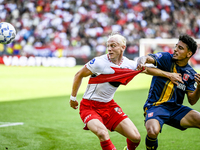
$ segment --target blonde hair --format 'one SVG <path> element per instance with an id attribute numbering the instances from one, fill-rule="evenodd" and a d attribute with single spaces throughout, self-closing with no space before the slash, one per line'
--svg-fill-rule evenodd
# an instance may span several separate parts
<path id="1" fill-rule="evenodd" d="M 123 36 L 118 32 L 112 32 L 110 36 L 109 34 L 109 38 L 108 36 L 107 43 L 109 39 L 113 37 L 117 37 L 119 44 L 127 46 L 126 45 L 126 38 Z"/>

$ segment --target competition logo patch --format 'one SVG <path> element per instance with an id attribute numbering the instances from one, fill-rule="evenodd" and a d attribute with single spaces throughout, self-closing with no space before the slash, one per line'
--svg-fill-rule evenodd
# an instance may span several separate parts
<path id="1" fill-rule="evenodd" d="M 154 55 L 158 58 L 161 58 L 162 57 L 162 53 L 157 53 Z"/>
<path id="2" fill-rule="evenodd" d="M 95 60 L 95 58 L 91 60 L 90 63 L 90 64 L 94 64 Z"/>
<path id="3" fill-rule="evenodd" d="M 154 113 L 155 112 L 150 112 L 152 113 L 148 113 L 148 117 L 152 117 Z"/>
<path id="4" fill-rule="evenodd" d="M 191 75 L 189 75 L 185 73 L 184 72 L 183 79 L 184 81 L 188 81 L 188 80 L 190 76 Z"/>

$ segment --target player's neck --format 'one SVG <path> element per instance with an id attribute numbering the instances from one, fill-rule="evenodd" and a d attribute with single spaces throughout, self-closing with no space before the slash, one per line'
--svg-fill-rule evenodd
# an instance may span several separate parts
<path id="1" fill-rule="evenodd" d="M 122 61 L 123 61 L 123 57 L 121 57 L 117 59 L 111 59 L 111 62 L 117 65 L 121 65 Z"/>
<path id="2" fill-rule="evenodd" d="M 111 59 L 111 62 L 117 65 L 118 65 L 118 60 L 114 59 Z"/>
<path id="3" fill-rule="evenodd" d="M 121 66 L 120 65 L 122 64 L 123 60 L 123 55 L 121 55 L 117 57 L 110 58 L 110 57 L 111 56 L 107 55 L 108 60 L 114 64 Z"/>
<path id="4" fill-rule="evenodd" d="M 181 61 L 177 60 L 176 63 L 178 66 L 182 67 L 187 65 L 188 63 L 188 59 L 187 61 L 179 60 Z"/>

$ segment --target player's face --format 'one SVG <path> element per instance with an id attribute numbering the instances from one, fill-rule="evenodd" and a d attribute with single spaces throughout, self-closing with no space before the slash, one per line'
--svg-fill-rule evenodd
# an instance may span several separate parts
<path id="1" fill-rule="evenodd" d="M 180 61 L 188 61 L 188 60 L 190 57 L 192 53 L 192 52 L 188 50 L 187 45 L 181 41 L 179 41 L 175 46 L 173 56 L 173 60 Z"/>
<path id="2" fill-rule="evenodd" d="M 124 49 L 125 49 L 123 45 L 120 44 L 119 40 L 115 37 L 111 37 L 107 42 L 107 48 L 109 57 L 111 60 L 115 59 L 119 59 L 123 54 Z"/>

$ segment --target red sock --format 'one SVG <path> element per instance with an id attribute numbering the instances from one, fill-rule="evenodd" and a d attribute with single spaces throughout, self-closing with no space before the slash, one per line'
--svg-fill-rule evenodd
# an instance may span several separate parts
<path id="1" fill-rule="evenodd" d="M 141 142 L 135 143 L 133 142 L 127 138 L 127 146 L 128 150 L 135 150 L 139 144 Z"/>
<path id="2" fill-rule="evenodd" d="M 101 142 L 100 142 L 102 149 L 103 150 L 116 150 L 115 146 L 113 144 L 109 138 L 108 140 Z"/>

